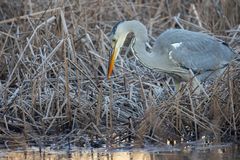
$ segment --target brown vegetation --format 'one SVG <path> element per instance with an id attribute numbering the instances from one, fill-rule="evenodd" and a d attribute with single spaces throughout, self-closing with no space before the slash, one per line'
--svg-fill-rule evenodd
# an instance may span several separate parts
<path id="1" fill-rule="evenodd" d="M 214 84 L 206 84 L 206 90 L 210 97 L 209 99 L 204 95 L 195 96 L 191 95 L 187 87 L 177 94 L 171 91 L 169 77 L 149 70 L 142 66 L 129 52 L 126 46 L 126 53 L 118 61 L 114 76 L 109 80 L 105 79 L 110 48 L 108 36 L 112 26 L 119 20 L 138 19 L 147 26 L 151 41 L 169 27 L 182 27 L 190 30 L 206 32 L 224 40 L 239 53 L 240 49 L 240 7 L 239 0 L 204 1 L 200 0 L 162 0 L 158 1 L 153 0 L 147 1 L 142 0 L 130 1 L 94 0 L 68 1 L 60 0 L 47 1 L 43 0 L 28 0 L 23 1 L 15 0 L 1 0 L 0 5 L 0 117 L 0 141 L 3 147 L 7 147 L 37 145 L 43 147 L 53 143 L 52 147 L 63 147 L 69 144 L 80 146 L 87 146 L 91 145 L 97 147 L 103 144 L 110 146 L 117 146 L 121 144 L 133 143 L 141 147 L 144 143 L 159 144 L 165 144 L 167 139 L 180 141 L 180 139 L 187 140 L 197 140 L 204 135 L 214 142 L 229 141 L 236 142 L 240 141 L 240 72 L 238 62 L 233 63 L 224 74 Z"/>

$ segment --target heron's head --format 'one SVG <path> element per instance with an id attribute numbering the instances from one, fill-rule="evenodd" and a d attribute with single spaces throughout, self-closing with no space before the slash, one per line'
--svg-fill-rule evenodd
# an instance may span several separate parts
<path id="1" fill-rule="evenodd" d="M 115 61 L 120 51 L 122 46 L 123 46 L 124 42 L 129 31 L 128 30 L 124 24 L 125 22 L 123 21 L 121 21 L 116 24 L 115 25 L 112 29 L 111 36 L 111 47 L 112 47 L 111 51 L 111 55 L 109 61 L 108 71 L 107 78 L 109 79 L 112 73 L 114 66 Z"/>

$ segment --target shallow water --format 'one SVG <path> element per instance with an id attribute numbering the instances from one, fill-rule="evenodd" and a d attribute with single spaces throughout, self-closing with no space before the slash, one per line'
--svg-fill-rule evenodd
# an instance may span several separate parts
<path id="1" fill-rule="evenodd" d="M 0 150 L 0 160 L 21 160 L 25 159 L 30 160 L 66 160 L 64 159 L 73 160 L 240 160 L 240 152 L 239 147 L 226 145 L 218 146 L 211 146 L 191 149 L 186 147 L 182 149 L 175 148 L 171 147 L 159 148 L 150 147 L 142 149 L 120 149 L 108 150 L 104 149 L 86 150 L 77 150 L 69 152 L 65 151 L 59 151 L 45 150 L 40 153 L 36 148 L 32 148 L 24 151 L 22 150 L 14 151 Z"/>

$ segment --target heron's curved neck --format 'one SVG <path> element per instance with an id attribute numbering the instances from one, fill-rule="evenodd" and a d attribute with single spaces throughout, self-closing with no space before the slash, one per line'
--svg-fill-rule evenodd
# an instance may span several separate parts
<path id="1" fill-rule="evenodd" d="M 128 29 L 129 31 L 134 33 L 135 37 L 135 39 L 132 45 L 133 53 L 139 60 L 142 63 L 147 67 L 152 69 L 154 68 L 153 64 L 154 58 L 153 54 L 148 52 L 146 49 L 146 44 L 148 41 L 147 29 L 146 28 L 143 24 L 137 21 L 129 21 L 127 24 Z"/>
<path id="2" fill-rule="evenodd" d="M 146 50 L 146 42 L 139 41 L 137 38 L 137 36 L 135 40 L 135 41 L 132 46 L 133 53 L 138 59 L 142 64 L 151 69 L 152 69 L 155 67 L 151 64 L 153 64 L 153 60 L 154 60 L 152 55 Z"/>

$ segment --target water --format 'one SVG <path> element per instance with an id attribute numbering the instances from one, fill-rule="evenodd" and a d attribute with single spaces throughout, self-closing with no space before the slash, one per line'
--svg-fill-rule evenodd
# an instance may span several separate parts
<path id="1" fill-rule="evenodd" d="M 0 151 L 0 160 L 21 160 L 25 159 L 30 160 L 86 160 L 240 160 L 240 152 L 239 147 L 235 146 L 224 145 L 218 146 L 211 146 L 192 149 L 187 147 L 183 149 L 173 148 L 172 147 L 158 148 L 150 147 L 142 149 L 120 149 L 108 150 L 104 149 L 88 150 L 83 150 L 75 149 L 75 151 L 68 152 L 66 151 L 52 151 L 47 149 L 40 153 L 37 148 L 32 148 L 27 150 L 9 151 L 4 150 Z"/>

